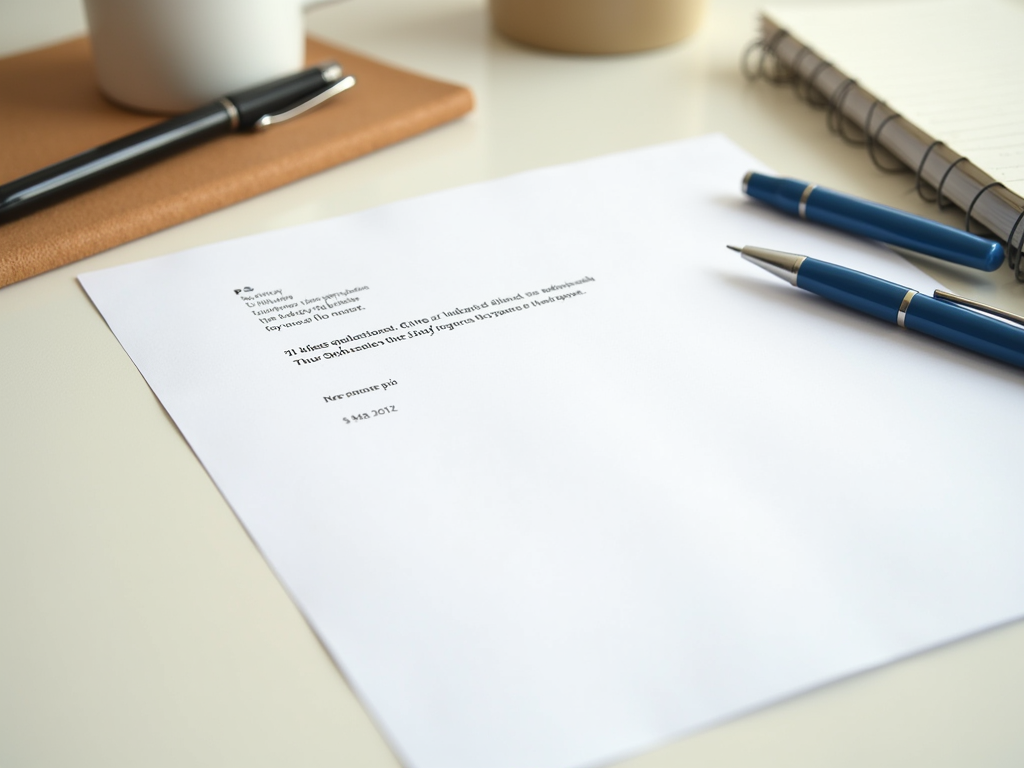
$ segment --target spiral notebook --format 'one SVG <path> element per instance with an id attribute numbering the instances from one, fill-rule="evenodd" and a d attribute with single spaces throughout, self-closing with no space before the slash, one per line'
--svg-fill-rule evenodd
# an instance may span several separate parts
<path id="1" fill-rule="evenodd" d="M 884 170 L 914 172 L 919 195 L 944 207 L 953 203 L 965 212 L 965 226 L 986 229 L 1007 244 L 1008 264 L 1024 282 L 1024 259 L 1020 259 L 1024 230 L 1024 105 L 1019 96 L 1019 31 L 1024 28 L 1024 5 L 1004 0 L 898 0 L 891 2 L 769 7 L 762 13 L 760 38 L 743 61 L 748 76 L 792 85 L 807 102 L 826 110 L 829 127 L 846 141 L 865 145 L 873 162 Z"/>

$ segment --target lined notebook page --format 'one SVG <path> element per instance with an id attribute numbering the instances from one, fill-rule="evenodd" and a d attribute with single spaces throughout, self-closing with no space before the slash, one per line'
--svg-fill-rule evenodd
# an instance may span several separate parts
<path id="1" fill-rule="evenodd" d="M 1024 71 L 1019 60 L 1024 31 L 1024 3 L 1005 0 L 898 0 L 830 6 L 769 6 L 764 14 L 929 135 L 970 160 L 994 178 L 1024 197 Z"/>

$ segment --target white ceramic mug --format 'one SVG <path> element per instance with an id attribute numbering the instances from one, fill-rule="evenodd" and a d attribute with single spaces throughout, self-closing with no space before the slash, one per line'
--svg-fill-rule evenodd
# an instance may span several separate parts
<path id="1" fill-rule="evenodd" d="M 188 111 L 229 93 L 301 70 L 305 56 L 303 8 L 325 0 L 85 0 L 99 89 L 114 102 L 143 111 L 166 113 Z"/>

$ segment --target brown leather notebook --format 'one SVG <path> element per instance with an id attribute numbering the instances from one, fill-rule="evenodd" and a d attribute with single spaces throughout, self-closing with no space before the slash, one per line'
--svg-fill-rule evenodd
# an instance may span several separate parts
<path id="1" fill-rule="evenodd" d="M 465 114 L 472 108 L 472 97 L 467 88 L 422 77 L 310 39 L 306 49 L 310 64 L 334 58 L 358 84 L 305 115 L 262 132 L 225 135 L 89 191 L 0 226 L 0 287 L 240 201 L 406 138 Z M 0 184 L 75 154 L 150 125 L 164 118 L 130 112 L 107 101 L 95 86 L 88 40 L 80 39 L 0 60 Z"/>

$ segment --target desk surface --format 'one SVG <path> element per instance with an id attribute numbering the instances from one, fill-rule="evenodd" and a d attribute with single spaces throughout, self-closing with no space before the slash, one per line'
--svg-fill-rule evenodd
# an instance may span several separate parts
<path id="1" fill-rule="evenodd" d="M 309 13 L 311 32 L 396 64 L 471 86 L 479 102 L 474 114 L 459 122 L 228 209 L 0 290 L 0 752 L 1 765 L 331 765 L 396 766 L 388 747 L 182 438 L 74 280 L 78 272 L 130 262 L 192 246 L 355 211 L 387 202 L 519 171 L 719 130 L 783 173 L 813 180 L 932 216 L 940 213 L 914 198 L 912 177 L 889 177 L 874 170 L 861 149 L 849 147 L 827 132 L 822 114 L 801 105 L 789 90 L 745 83 L 737 70 L 738 54 L 755 33 L 756 1 L 713 0 L 698 36 L 677 47 L 623 57 L 574 57 L 538 52 L 508 42 L 491 32 L 483 0 L 355 0 Z M 630 766 L 1024 765 L 1024 623 L 1019 622 L 764 709 L 623 763 Z M 84 32 L 78 0 L 0 0 L 0 56 Z M 1024 291 L 1006 274 L 934 273 L 956 289 L 1024 312 Z"/>

